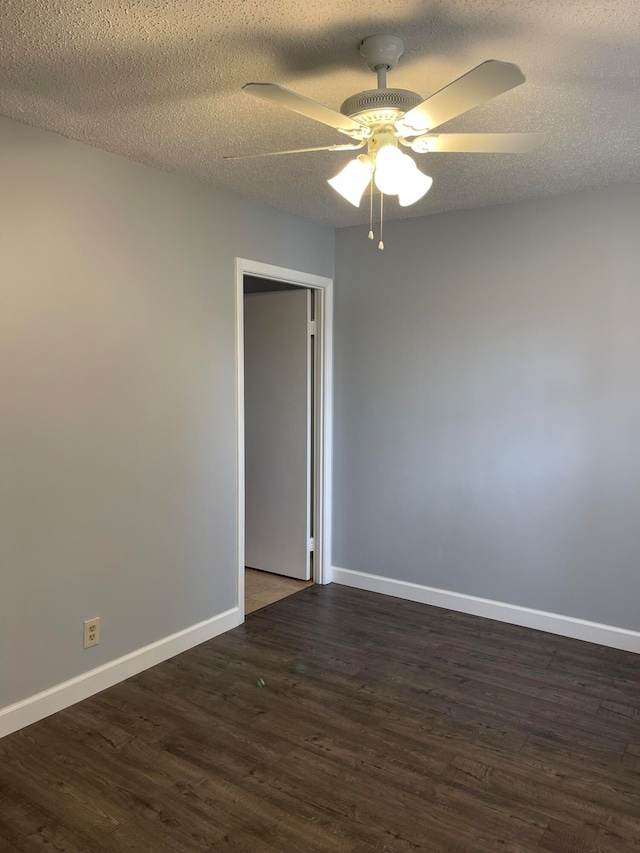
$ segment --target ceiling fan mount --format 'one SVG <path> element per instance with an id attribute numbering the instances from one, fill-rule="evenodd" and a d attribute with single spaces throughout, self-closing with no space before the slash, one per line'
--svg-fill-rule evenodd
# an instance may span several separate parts
<path id="1" fill-rule="evenodd" d="M 367 64 L 370 69 L 375 72 L 382 68 L 388 71 L 396 67 L 401 56 L 404 52 L 404 41 L 397 36 L 386 34 L 381 35 L 373 35 L 365 38 L 360 41 L 358 46 L 360 54 L 364 57 Z"/>

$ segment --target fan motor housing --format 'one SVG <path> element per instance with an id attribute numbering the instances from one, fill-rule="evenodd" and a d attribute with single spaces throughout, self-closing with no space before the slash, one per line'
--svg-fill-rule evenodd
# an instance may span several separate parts
<path id="1" fill-rule="evenodd" d="M 423 101 L 423 97 L 408 90 L 388 88 L 363 91 L 346 99 L 340 108 L 341 113 L 350 117 L 355 118 L 364 125 L 372 125 L 393 122 Z"/>

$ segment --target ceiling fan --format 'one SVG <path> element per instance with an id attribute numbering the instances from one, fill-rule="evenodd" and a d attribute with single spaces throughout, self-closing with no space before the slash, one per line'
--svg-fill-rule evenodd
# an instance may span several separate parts
<path id="1" fill-rule="evenodd" d="M 329 126 L 350 138 L 350 143 L 223 158 L 229 160 L 320 151 L 355 151 L 367 147 L 367 151 L 353 159 L 328 183 L 349 202 L 358 207 L 366 188 L 370 187 L 370 223 L 369 238 L 373 240 L 373 185 L 381 193 L 381 237 L 378 248 L 384 248 L 382 236 L 383 195 L 397 195 L 400 206 L 408 206 L 422 198 L 431 187 L 432 179 L 418 168 L 414 159 L 401 151 L 403 146 L 418 154 L 437 152 L 492 153 L 526 153 L 538 146 L 544 138 L 543 133 L 433 133 L 440 125 L 525 82 L 523 72 L 515 64 L 493 60 L 486 61 L 426 99 L 411 91 L 386 87 L 386 73 L 396 67 L 404 49 L 404 42 L 394 35 L 373 35 L 359 42 L 359 49 L 370 69 L 377 74 L 377 88 L 349 96 L 338 111 L 273 83 L 248 83 L 242 88 L 248 93 Z"/>

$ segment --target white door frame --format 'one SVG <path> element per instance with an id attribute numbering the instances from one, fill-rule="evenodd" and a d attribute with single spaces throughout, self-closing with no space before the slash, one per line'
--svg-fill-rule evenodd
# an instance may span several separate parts
<path id="1" fill-rule="evenodd" d="M 244 377 L 244 275 L 250 275 L 312 288 L 316 293 L 315 315 L 321 335 L 316 335 L 316 402 L 315 499 L 313 580 L 319 584 L 331 583 L 332 453 L 333 352 L 333 279 L 237 257 L 236 262 L 236 412 L 237 434 L 237 606 L 244 619 L 245 501 Z"/>

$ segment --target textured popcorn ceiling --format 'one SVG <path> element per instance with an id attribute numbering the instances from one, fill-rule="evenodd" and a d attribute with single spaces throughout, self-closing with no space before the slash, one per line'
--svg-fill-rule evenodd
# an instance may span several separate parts
<path id="1" fill-rule="evenodd" d="M 241 162 L 222 162 L 222 155 L 346 142 L 339 133 L 240 92 L 247 81 L 276 82 L 337 109 L 347 96 L 376 84 L 356 49 L 359 38 L 386 31 L 404 38 L 407 50 L 388 83 L 427 96 L 488 57 L 519 63 L 529 80 L 522 86 L 442 127 L 447 131 L 548 131 L 545 147 L 529 155 L 430 154 L 415 159 L 435 181 L 424 201 L 402 211 L 390 202 L 385 213 L 393 218 L 506 202 L 589 187 L 640 180 L 640 3 L 636 0 L 452 0 L 443 3 L 389 1 L 367 4 L 353 0 L 184 0 L 111 0 L 3 0 L 0 12 L 0 113 L 110 151 L 192 177 L 326 224 L 340 226 L 366 222 L 367 204 L 359 211 L 337 196 L 326 183 L 353 155 L 327 152 Z"/>

